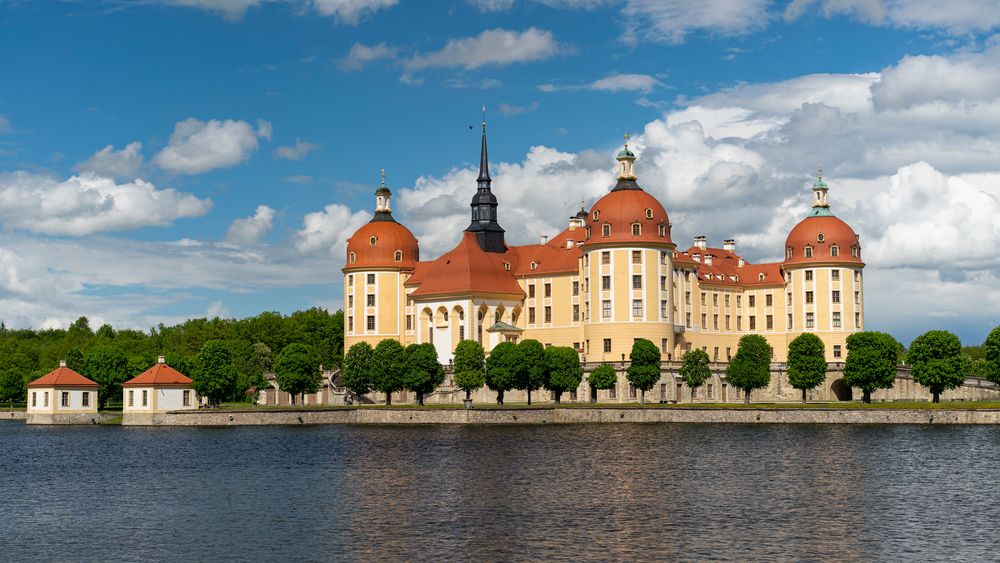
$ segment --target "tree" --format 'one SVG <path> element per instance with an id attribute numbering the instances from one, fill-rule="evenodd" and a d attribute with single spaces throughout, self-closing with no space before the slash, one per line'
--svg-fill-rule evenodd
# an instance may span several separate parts
<path id="1" fill-rule="evenodd" d="M 116 334 L 111 324 L 105 323 L 99 327 L 99 328 L 96 332 L 96 336 L 100 338 L 104 338 L 109 340 L 115 338 Z"/>
<path id="2" fill-rule="evenodd" d="M 983 347 L 985 350 L 985 359 L 987 363 L 986 378 L 994 382 L 1000 384 L 1000 325 L 991 331 L 984 342 Z"/>
<path id="3" fill-rule="evenodd" d="M 695 348 L 685 353 L 682 359 L 682 364 L 679 370 L 679 374 L 682 380 L 691 390 L 692 402 L 694 402 L 695 394 L 695 390 L 706 382 L 711 376 L 711 371 L 709 365 L 709 356 L 705 351 L 699 348 Z"/>
<path id="4" fill-rule="evenodd" d="M 501 342 L 495 346 L 486 360 L 485 384 L 492 390 L 497 393 L 497 404 L 503 405 L 506 390 L 514 389 L 518 383 L 518 377 L 522 362 L 518 346 L 510 342 Z"/>
<path id="5" fill-rule="evenodd" d="M 132 357 L 128 358 L 127 366 L 126 381 L 127 381 L 139 375 L 154 365 L 148 359 L 140 357 Z"/>
<path id="6" fill-rule="evenodd" d="M 553 346 L 544 350 L 546 374 L 546 388 L 554 392 L 556 404 L 561 403 L 561 396 L 563 392 L 574 390 L 578 388 L 582 380 L 583 373 L 580 366 L 579 355 L 572 347 Z"/>
<path id="7" fill-rule="evenodd" d="M 617 373 L 611 365 L 607 364 L 603 364 L 593 369 L 588 378 L 588 382 L 591 388 L 591 402 L 597 402 L 597 390 L 602 389 L 610 389 L 615 387 L 617 382 Z"/>
<path id="8" fill-rule="evenodd" d="M 11 369 L 0 371 L 0 402 L 8 403 L 11 408 L 16 403 L 21 403 L 25 401 L 26 393 L 26 382 L 23 374 Z"/>
<path id="9" fill-rule="evenodd" d="M 871 403 L 871 393 L 879 389 L 890 389 L 895 382 L 899 351 L 898 342 L 889 334 L 873 331 L 852 333 L 846 340 L 848 352 L 844 368 L 843 379 L 847 385 L 861 389 L 863 393 L 862 403 Z"/>
<path id="10" fill-rule="evenodd" d="M 439 362 L 437 351 L 434 345 L 429 343 L 411 344 L 405 349 L 406 355 L 406 371 L 404 377 L 404 387 L 416 394 L 418 404 L 423 406 L 425 395 L 433 392 L 445 380 L 445 374 L 443 368 Z"/>
<path id="11" fill-rule="evenodd" d="M 770 362 L 773 350 L 764 337 L 756 334 L 749 334 L 740 338 L 737 352 L 727 367 L 726 374 L 727 382 L 735 388 L 743 390 L 744 394 L 744 403 L 749 403 L 752 390 L 766 387 L 770 381 Z"/>
<path id="12" fill-rule="evenodd" d="M 351 346 L 344 360 L 341 372 L 341 379 L 345 387 L 357 396 L 363 396 L 370 392 L 372 387 L 370 364 L 374 352 L 372 347 L 366 342 L 358 342 Z"/>
<path id="13" fill-rule="evenodd" d="M 271 348 L 261 342 L 256 342 L 253 346 L 254 356 L 261 371 L 263 373 L 271 372 L 273 370 L 274 362 L 273 354 Z"/>
<path id="14" fill-rule="evenodd" d="M 307 393 L 314 393 L 318 391 L 322 382 L 317 355 L 313 347 L 303 343 L 293 343 L 286 346 L 278 355 L 274 363 L 275 379 L 279 388 L 289 393 L 293 406 L 295 403 L 295 396 Z"/>
<path id="15" fill-rule="evenodd" d="M 527 391 L 527 403 L 531 406 L 531 392 L 545 386 L 546 369 L 545 364 L 545 348 L 539 341 L 532 339 L 527 339 L 517 344 L 519 355 L 518 384 L 516 388 Z"/>
<path id="16" fill-rule="evenodd" d="M 206 341 L 197 357 L 196 366 L 192 373 L 193 385 L 195 391 L 207 400 L 210 406 L 217 406 L 227 397 L 231 396 L 237 381 L 237 372 L 233 366 L 230 351 L 225 341 L 219 339 Z"/>
<path id="17" fill-rule="evenodd" d="M 484 372 L 485 360 L 485 352 L 481 344 L 473 340 L 462 340 L 457 345 L 453 359 L 454 383 L 458 388 L 466 392 L 465 401 L 471 400 L 471 392 L 483 386 L 486 380 Z"/>
<path id="18" fill-rule="evenodd" d="M 940 394 L 945 390 L 955 389 L 964 383 L 969 366 L 969 361 L 961 352 L 961 344 L 957 336 L 946 330 L 931 330 L 917 337 L 911 344 L 907 355 L 914 381 L 930 390 L 932 394 L 934 403 L 940 402 Z"/>
<path id="19" fill-rule="evenodd" d="M 99 408 L 104 408 L 111 397 L 120 398 L 122 394 L 122 385 L 126 380 L 128 373 L 128 359 L 120 348 L 114 345 L 104 345 L 93 348 L 89 351 L 86 358 L 84 375 L 98 384 L 98 398 Z"/>
<path id="20" fill-rule="evenodd" d="M 793 388 L 800 389 L 802 393 L 802 403 L 806 402 L 807 390 L 815 388 L 825 380 L 827 364 L 825 357 L 825 347 L 823 341 L 814 334 L 806 332 L 798 336 L 789 343 L 788 354 L 788 375 L 789 383 Z"/>
<path id="21" fill-rule="evenodd" d="M 630 364 L 626 376 L 629 382 L 640 391 L 640 403 L 644 403 L 645 392 L 651 389 L 660 378 L 660 351 L 649 339 L 635 339 L 630 355 Z"/>
<path id="22" fill-rule="evenodd" d="M 403 385 L 406 366 L 405 350 L 397 340 L 391 339 L 384 339 L 375 347 L 370 364 L 370 379 L 372 383 L 372 389 L 385 393 L 385 405 L 391 405 L 391 393 L 403 390 Z"/>
<path id="23" fill-rule="evenodd" d="M 77 348 L 70 348 L 65 355 L 66 366 L 70 369 L 79 373 L 83 373 L 86 368 L 86 361 L 82 352 Z"/>

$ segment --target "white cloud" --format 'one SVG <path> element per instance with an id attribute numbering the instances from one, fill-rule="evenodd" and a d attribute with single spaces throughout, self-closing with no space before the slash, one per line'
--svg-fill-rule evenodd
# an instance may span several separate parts
<path id="1" fill-rule="evenodd" d="M 303 184 L 307 184 L 312 183 L 313 177 L 306 175 L 295 175 L 282 178 L 282 181 L 288 183 Z"/>
<path id="2" fill-rule="evenodd" d="M 0 114 L 0 135 L 9 134 L 13 132 L 9 119 L 5 115 Z"/>
<path id="3" fill-rule="evenodd" d="M 501 114 L 505 116 L 512 116 L 536 111 L 539 106 L 539 102 L 533 102 L 530 104 L 522 106 L 514 105 L 503 102 L 499 104 L 498 108 Z"/>
<path id="4" fill-rule="evenodd" d="M 202 199 L 170 189 L 158 189 L 152 184 L 141 179 L 119 184 L 112 179 L 98 176 L 91 172 L 85 172 L 62 181 L 30 172 L 20 171 L 0 174 L 0 219 L 6 227 L 47 234 L 76 236 L 150 226 L 165 226 L 178 219 L 203 215 L 211 208 L 211 201 Z"/>
<path id="5" fill-rule="evenodd" d="M 248 8 L 260 6 L 262 0 L 167 0 L 167 3 L 180 6 L 199 8 L 209 11 L 221 13 L 226 20 L 234 21 L 242 19 Z"/>
<path id="6" fill-rule="evenodd" d="M 253 246 L 259 243 L 262 237 L 272 230 L 275 211 L 266 205 L 259 205 L 253 216 L 234 220 L 227 232 L 226 239 L 228 243 L 243 247 Z"/>
<path id="7" fill-rule="evenodd" d="M 350 25 L 355 25 L 363 18 L 381 9 L 388 8 L 396 5 L 399 0 L 214 0 L 163 0 L 166 4 L 180 6 L 196 8 L 221 14 L 226 20 L 233 21 L 241 20 L 248 9 L 257 7 L 267 2 L 291 3 L 299 13 L 304 14 L 314 12 L 322 16 L 335 18 L 338 22 Z"/>
<path id="8" fill-rule="evenodd" d="M 316 12 L 324 16 L 332 16 L 342 23 L 355 25 L 363 18 L 379 10 L 395 6 L 399 0 L 312 0 L 312 5 Z"/>
<path id="9" fill-rule="evenodd" d="M 346 253 L 346 241 L 357 229 L 371 218 L 371 213 L 364 211 L 353 211 L 343 204 L 330 204 L 325 207 L 323 211 L 313 212 L 306 215 L 303 220 L 303 227 L 296 234 L 295 247 L 301 254 L 327 254 L 343 258 Z"/>
<path id="10" fill-rule="evenodd" d="M 320 145 L 296 138 L 294 146 L 282 146 L 277 148 L 274 152 L 274 157 L 281 158 L 292 160 L 299 160 L 308 154 L 319 149 Z"/>
<path id="11" fill-rule="evenodd" d="M 955 35 L 988 31 L 1000 26 L 1000 13 L 994 0 L 950 0 L 946 3 L 934 0 L 793 0 L 785 10 L 785 19 L 791 21 L 800 17 L 814 6 L 818 6 L 825 17 L 846 15 L 869 24 L 918 29 L 939 29 Z"/>
<path id="12" fill-rule="evenodd" d="M 95 153 L 88 159 L 77 164 L 73 169 L 78 172 L 92 172 L 99 176 L 110 178 L 134 178 L 143 163 L 143 157 L 141 152 L 142 144 L 138 142 L 131 142 L 121 151 L 116 151 L 112 145 L 108 145 Z"/>
<path id="13" fill-rule="evenodd" d="M 169 172 L 179 174 L 199 174 L 219 168 L 231 167 L 244 161 L 258 148 L 258 137 L 270 139 L 271 133 L 271 124 L 263 121 L 259 122 L 256 131 L 247 121 L 223 120 L 210 120 L 206 122 L 194 118 L 190 118 L 177 123 L 166 147 L 153 158 L 153 163 Z"/>
<path id="14" fill-rule="evenodd" d="M 969 104 L 979 102 L 991 102 L 1000 98 L 1000 47 L 994 47 L 986 52 L 948 57 L 940 56 L 906 56 L 895 66 L 885 69 L 881 74 L 881 81 L 872 88 L 875 104 L 880 109 L 904 109 L 923 104 Z"/>
<path id="15" fill-rule="evenodd" d="M 220 319 L 226 319 L 231 318 L 231 314 L 224 306 L 222 300 L 217 300 L 212 302 L 206 310 L 206 318 L 211 319 L 219 318 Z"/>
<path id="16" fill-rule="evenodd" d="M 615 73 L 586 84 L 578 85 L 564 85 L 553 83 L 544 84 L 537 87 L 540 91 L 549 93 L 564 90 L 588 90 L 610 92 L 618 92 L 627 91 L 647 94 L 658 88 L 666 87 L 661 81 L 652 76 L 643 74 L 619 74 Z"/>
<path id="17" fill-rule="evenodd" d="M 667 2 L 660 0 L 627 0 L 623 13 L 630 22 L 626 27 L 624 38 L 628 43 L 642 40 L 677 44 L 683 42 L 686 36 L 693 31 L 704 31 L 725 35 L 738 35 L 765 28 L 770 18 L 768 11 L 770 0 L 674 0 Z"/>
<path id="18" fill-rule="evenodd" d="M 402 63 L 408 72 L 430 68 L 455 68 L 474 69 L 490 65 L 506 65 L 547 59 L 557 54 L 561 47 L 551 32 L 531 27 L 523 31 L 499 29 L 486 30 L 476 36 L 458 39 L 450 39 L 441 50 L 425 53 L 417 53 Z"/>
<path id="19" fill-rule="evenodd" d="M 506 11 L 513 7 L 515 0 L 466 0 L 482 12 L 493 12 Z"/>
<path id="20" fill-rule="evenodd" d="M 358 43 L 353 44 L 347 55 L 337 61 L 338 67 L 343 71 L 361 70 L 369 63 L 378 60 L 396 60 L 399 49 L 383 42 L 376 45 L 368 46 Z"/>

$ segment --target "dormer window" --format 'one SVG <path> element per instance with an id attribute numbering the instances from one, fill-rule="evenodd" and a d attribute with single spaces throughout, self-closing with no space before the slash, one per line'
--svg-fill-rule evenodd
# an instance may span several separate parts
<path id="1" fill-rule="evenodd" d="M 369 241 L 371 246 L 375 246 L 377 242 L 377 238 L 378 237 L 372 236 Z"/>
<path id="2" fill-rule="evenodd" d="M 586 237 L 588 240 L 591 236 L 591 228 L 592 227 L 588 226 L 586 228 Z"/>
<path id="3" fill-rule="evenodd" d="M 822 232 L 817 235 L 817 240 L 819 243 L 823 243 L 825 240 L 825 236 Z"/>
<path id="4" fill-rule="evenodd" d="M 349 263 L 353 263 L 352 264 L 356 262 L 356 254 L 353 252 L 352 251 L 349 255 Z"/>
<path id="5" fill-rule="evenodd" d="M 509 262 L 504 262 L 503 265 L 505 271 L 509 271 L 511 270 L 511 266 Z"/>
<path id="6" fill-rule="evenodd" d="M 813 256 L 813 248 L 810 246 L 806 246 L 804 250 L 804 257 L 807 258 L 812 258 Z"/>
<path id="7" fill-rule="evenodd" d="M 830 250 L 831 257 L 838 257 L 839 255 L 839 246 L 835 245 L 831 245 Z"/>
<path id="8" fill-rule="evenodd" d="M 530 269 L 533 270 L 537 269 L 538 263 L 533 261 L 532 261 L 530 265 Z"/>
<path id="9" fill-rule="evenodd" d="M 665 225 L 661 224 L 658 227 L 658 234 L 661 238 L 666 236 L 666 229 Z"/>
<path id="10" fill-rule="evenodd" d="M 598 221 L 600 217 L 600 213 L 599 210 L 594 210 L 592 215 L 593 217 L 593 221 Z"/>
<path id="11" fill-rule="evenodd" d="M 653 219 L 653 212 L 652 208 L 646 208 L 645 210 L 645 214 L 647 219 Z"/>
<path id="12" fill-rule="evenodd" d="M 791 259 L 793 256 L 793 249 L 790 245 L 786 250 L 786 259 Z"/>
<path id="13" fill-rule="evenodd" d="M 859 257 L 860 251 L 860 247 L 856 246 L 852 246 L 852 257 L 856 257 L 855 258 Z"/>
<path id="14" fill-rule="evenodd" d="M 611 233 L 611 225 L 606 223 L 602 225 L 602 236 L 607 237 L 609 237 Z"/>
<path id="15" fill-rule="evenodd" d="M 759 281 L 763 282 L 764 281 L 766 276 L 765 273 L 760 273 L 758 277 Z"/>
<path id="16" fill-rule="evenodd" d="M 397 262 L 401 262 L 403 257 L 403 255 L 402 251 L 397 250 L 394 254 L 394 261 Z"/>
<path id="17" fill-rule="evenodd" d="M 635 236 L 640 236 L 641 234 L 641 225 L 638 223 L 633 223 L 632 226 L 632 235 Z"/>

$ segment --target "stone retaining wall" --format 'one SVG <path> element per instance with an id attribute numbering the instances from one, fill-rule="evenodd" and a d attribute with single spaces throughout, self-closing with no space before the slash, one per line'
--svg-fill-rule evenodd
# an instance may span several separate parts
<path id="1" fill-rule="evenodd" d="M 0 410 L 0 420 L 24 420 L 26 417 L 26 411 L 22 410 Z"/>
<path id="2" fill-rule="evenodd" d="M 32 414 L 27 414 L 25 418 L 28 425 L 98 425 L 116 417 L 112 414 L 94 413 L 56 414 L 45 413 L 45 414 L 34 413 Z"/>
<path id="3" fill-rule="evenodd" d="M 660 408 L 597 407 L 589 408 L 559 408 L 543 407 L 535 409 L 390 409 L 368 408 L 327 410 L 249 411 L 184 411 L 150 415 L 144 420 L 133 419 L 130 425 L 166 426 L 312 425 L 329 424 L 553 424 L 582 423 L 711 423 L 848 424 L 1000 424 L 1000 410 L 952 410 L 813 408 Z"/>

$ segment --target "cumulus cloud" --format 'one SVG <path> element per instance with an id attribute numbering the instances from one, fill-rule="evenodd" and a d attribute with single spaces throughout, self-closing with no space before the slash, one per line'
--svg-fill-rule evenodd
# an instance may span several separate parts
<path id="1" fill-rule="evenodd" d="M 121 151 L 116 151 L 112 145 L 108 145 L 95 153 L 85 161 L 78 163 L 73 169 L 78 172 L 92 172 L 99 176 L 110 178 L 134 178 L 143 163 L 143 156 L 141 152 L 142 144 L 138 142 L 131 142 Z"/>
<path id="2" fill-rule="evenodd" d="M 650 93 L 656 88 L 660 88 L 665 86 L 661 81 L 652 76 L 643 74 L 621 74 L 615 73 L 586 84 L 578 85 L 563 85 L 552 83 L 540 85 L 538 89 L 544 92 L 554 92 L 562 90 L 587 90 L 613 92 L 631 91 L 646 94 Z"/>
<path id="3" fill-rule="evenodd" d="M 312 5 L 316 12 L 324 16 L 333 16 L 338 22 L 355 25 L 363 18 L 379 10 L 392 7 L 398 4 L 398 0 L 312 0 Z"/>
<path id="4" fill-rule="evenodd" d="M 337 61 L 338 67 L 344 71 L 362 70 L 369 63 L 378 60 L 396 60 L 399 49 L 383 42 L 378 44 L 370 46 L 358 43 L 354 43 L 348 53 L 343 57 Z"/>
<path id="5" fill-rule="evenodd" d="M 622 12 L 631 23 L 626 26 L 624 38 L 627 42 L 647 41 L 671 43 L 682 43 L 686 36 L 693 31 L 705 31 L 722 35 L 738 35 L 765 28 L 770 18 L 768 11 L 770 0 L 675 0 L 668 2 L 657 0 L 628 0 Z"/>
<path id="6" fill-rule="evenodd" d="M 357 229 L 371 218 L 371 213 L 364 211 L 353 211 L 347 206 L 340 204 L 329 204 L 321 211 L 309 213 L 304 218 L 302 227 L 296 234 L 295 247 L 301 254 L 327 254 L 341 257 L 346 254 L 346 241 Z"/>
<path id="7" fill-rule="evenodd" d="M 263 236 L 272 230 L 275 211 L 266 205 L 259 205 L 253 216 L 234 220 L 227 232 L 226 241 L 231 244 L 246 247 L 258 244 Z"/>
<path id="8" fill-rule="evenodd" d="M 64 180 L 24 171 L 0 174 L 0 219 L 6 227 L 48 234 L 77 236 L 151 226 L 165 226 L 178 219 L 203 215 L 211 208 L 211 201 L 168 189 L 159 189 L 143 179 L 121 184 L 88 171 Z"/>
<path id="9" fill-rule="evenodd" d="M 399 0 L 293 0 L 289 3 L 294 5 L 296 10 L 302 14 L 314 13 L 327 17 L 332 17 L 339 23 L 355 25 L 363 18 L 379 10 L 395 6 Z M 224 18 L 230 21 L 242 20 L 248 9 L 257 7 L 268 1 L 274 2 L 278 0 L 162 0 L 165 4 L 196 8 L 221 14 Z"/>
<path id="10" fill-rule="evenodd" d="M 290 146 L 282 146 L 277 148 L 274 152 L 274 157 L 281 158 L 292 160 L 300 160 L 308 154 L 319 149 L 320 145 L 296 138 L 294 145 Z"/>
<path id="11" fill-rule="evenodd" d="M 946 5 L 936 0 L 794 0 L 787 7 L 784 14 L 786 21 L 794 21 L 815 7 L 826 17 L 845 15 L 870 24 L 919 29 L 940 29 L 953 34 L 988 31 L 1000 25 L 1000 12 L 993 0 L 949 0 Z"/>
<path id="12" fill-rule="evenodd" d="M 220 13 L 227 20 L 234 21 L 242 19 L 248 9 L 252 7 L 256 7 L 260 5 L 262 0 L 167 0 L 168 4 L 187 7 L 199 8 L 208 11 Z"/>
<path id="13" fill-rule="evenodd" d="M 486 30 L 473 37 L 450 39 L 441 50 L 424 53 L 417 53 L 403 62 L 404 68 L 409 71 L 413 71 L 431 68 L 463 68 L 467 70 L 492 65 L 506 65 L 543 60 L 556 55 L 561 47 L 551 32 L 532 27 L 522 31 L 499 29 Z"/>
<path id="14" fill-rule="evenodd" d="M 217 120 L 201 121 L 194 118 L 190 118 L 177 123 L 166 147 L 153 158 L 153 163 L 162 169 L 175 174 L 199 174 L 219 168 L 231 167 L 245 161 L 258 147 L 258 137 L 270 139 L 272 131 L 270 122 L 260 121 L 256 130 L 247 121 L 225 120 Z"/>
<path id="15" fill-rule="evenodd" d="M 501 114 L 505 116 L 510 116 L 533 112 L 537 110 L 539 106 L 539 102 L 532 102 L 531 104 L 520 106 L 506 103 L 505 101 L 499 104 L 498 108 Z"/>
<path id="16" fill-rule="evenodd" d="M 469 4 L 473 5 L 482 12 L 497 12 L 507 10 L 514 6 L 514 0 L 468 0 Z"/>

